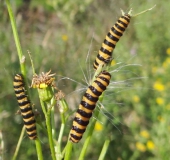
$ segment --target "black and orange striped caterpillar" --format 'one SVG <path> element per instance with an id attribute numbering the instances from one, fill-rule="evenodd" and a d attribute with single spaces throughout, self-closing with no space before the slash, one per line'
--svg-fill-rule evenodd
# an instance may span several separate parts
<path id="1" fill-rule="evenodd" d="M 112 58 L 112 53 L 115 47 L 117 42 L 118 42 L 120 38 L 123 34 L 125 30 L 130 22 L 131 15 L 130 17 L 130 15 L 132 10 L 130 10 L 126 15 L 122 10 L 122 15 L 117 21 L 115 24 L 110 30 L 106 36 L 99 51 L 97 56 L 93 65 L 93 68 L 96 70 L 99 66 L 99 65 L 103 66 L 105 64 L 109 63 Z"/>
<path id="2" fill-rule="evenodd" d="M 22 74 L 16 74 L 14 78 L 13 84 L 15 93 L 17 98 L 17 99 L 20 109 L 26 129 L 28 135 L 31 140 L 35 140 L 37 137 L 36 127 L 36 123 L 33 111 L 32 110 L 31 104 L 29 99 L 28 98 L 27 94 L 26 96 L 26 91 L 24 85 L 24 80 Z"/>
<path id="3" fill-rule="evenodd" d="M 111 77 L 110 73 L 106 71 L 102 71 L 104 72 L 101 72 L 93 83 L 88 88 L 86 92 L 83 97 L 76 114 L 74 119 L 73 122 L 72 128 L 70 132 L 70 141 L 72 141 L 74 143 L 78 143 L 82 137 L 82 136 L 85 131 L 90 119 L 92 115 L 92 113 L 95 107 L 99 97 L 106 89 L 106 88 L 109 84 Z"/>

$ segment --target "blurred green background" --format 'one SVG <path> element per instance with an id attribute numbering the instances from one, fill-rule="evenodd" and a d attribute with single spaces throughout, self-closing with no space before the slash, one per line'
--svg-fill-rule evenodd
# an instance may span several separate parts
<path id="1" fill-rule="evenodd" d="M 36 73 L 51 71 L 56 73 L 56 85 L 64 92 L 71 111 L 75 111 L 80 101 L 83 88 L 87 87 L 87 82 L 84 76 L 89 80 L 93 73 L 92 64 L 103 41 L 107 32 L 121 15 L 120 8 L 127 12 L 133 7 L 133 14 L 138 13 L 155 5 L 157 5 L 153 10 L 135 17 L 132 17 L 131 22 L 120 41 L 118 42 L 113 54 L 114 60 L 112 64 L 112 80 L 105 97 L 102 110 L 93 134 L 93 138 L 87 152 L 86 159 L 97 160 L 100 153 L 104 142 L 107 139 L 111 140 L 105 159 L 108 160 L 134 160 L 138 159 L 161 160 L 166 160 L 170 159 L 170 138 L 169 134 L 170 130 L 170 99 L 169 95 L 170 83 L 170 1 L 161 0 L 163 1 L 155 0 L 126 0 L 122 1 L 114 0 L 86 0 L 82 1 L 76 0 L 72 1 L 66 0 L 43 0 L 39 1 L 23 0 L 10 0 L 15 14 L 19 35 L 23 51 L 26 58 L 26 64 L 30 82 L 31 85 L 32 70 L 30 61 L 27 50 L 29 50 L 35 65 Z M 0 0 L 0 74 L 0 157 L 3 155 L 5 160 L 11 159 L 18 141 L 23 124 L 21 116 L 16 114 L 18 107 L 14 93 L 12 83 L 14 74 L 20 72 L 18 57 L 7 9 L 4 0 Z M 34 142 L 30 141 L 25 134 L 19 153 L 18 160 L 23 160 L 37 159 Z M 43 149 L 44 159 L 51 159 L 47 136 L 39 129 Z M 42 121 L 44 120 L 40 106 L 38 96 L 36 91 L 30 89 L 33 103 L 42 116 Z M 66 143 L 74 114 L 70 112 L 70 115 L 64 135 L 63 144 Z M 85 136 L 80 143 L 74 145 L 73 154 L 73 159 L 79 155 Z M 56 130 L 59 131 L 60 125 L 59 113 L 56 112 Z M 61 79 L 64 77 L 68 77 L 76 81 Z"/>

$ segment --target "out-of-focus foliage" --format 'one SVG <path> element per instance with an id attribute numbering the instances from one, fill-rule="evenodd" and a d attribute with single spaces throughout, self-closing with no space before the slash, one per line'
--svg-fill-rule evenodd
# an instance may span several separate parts
<path id="1" fill-rule="evenodd" d="M 29 50 L 33 59 L 37 73 L 44 72 L 51 70 L 56 73 L 57 86 L 65 92 L 68 103 L 71 110 L 76 110 L 81 99 L 79 89 L 87 85 L 82 70 L 83 70 L 88 78 L 93 73 L 92 64 L 104 38 L 110 27 L 114 24 L 121 14 L 120 8 L 127 12 L 132 6 L 134 14 L 149 8 L 157 4 L 153 10 L 132 18 L 131 22 L 127 30 L 117 45 L 113 55 L 114 59 L 112 69 L 112 82 L 107 92 L 103 103 L 104 107 L 101 111 L 98 124 L 96 125 L 93 139 L 87 153 L 87 159 L 97 159 L 101 150 L 104 140 L 109 138 L 111 142 L 105 158 L 106 160 L 129 159 L 133 160 L 138 159 L 169 159 L 170 155 L 170 151 L 169 146 L 170 138 L 169 134 L 170 130 L 170 100 L 169 96 L 170 84 L 169 80 L 170 64 L 170 32 L 169 28 L 170 24 L 169 18 L 170 12 L 169 8 L 170 2 L 166 1 L 141 1 L 122 1 L 110 0 L 106 1 L 98 0 L 73 1 L 63 0 L 58 1 L 52 0 L 45 1 L 17 0 L 12 2 L 17 24 L 22 47 L 26 58 L 26 63 L 31 82 L 32 72 L 30 60 L 26 50 Z M 17 102 L 15 98 L 12 83 L 13 75 L 19 72 L 19 64 L 13 37 L 6 7 L 4 2 L 0 0 L 0 55 L 1 59 L 0 68 L 0 84 L 1 88 L 0 101 L 0 130 L 2 134 L 0 137 L 0 143 L 4 142 L 4 149 L 3 151 L 4 159 L 10 159 L 14 152 L 20 133 L 23 123 L 20 115 L 16 115 L 18 108 Z M 25 159 L 36 159 L 35 144 L 25 136 L 23 140 L 19 154 L 18 160 Z M 46 134 L 40 130 L 40 139 L 42 143 L 45 159 L 50 159 L 50 153 Z M 79 155 L 84 139 L 78 144 L 74 145 L 73 154 L 73 159 Z M 37 93 L 31 90 L 33 102 L 41 114 Z M 71 115 L 64 134 L 65 136 L 64 142 L 66 142 L 71 125 L 73 115 Z M 58 113 L 56 113 L 56 130 L 58 131 L 60 127 L 60 123 Z M 76 82 L 65 80 L 61 80 L 62 76 L 74 79 Z M 2 152 L 0 147 L 0 156 Z"/>

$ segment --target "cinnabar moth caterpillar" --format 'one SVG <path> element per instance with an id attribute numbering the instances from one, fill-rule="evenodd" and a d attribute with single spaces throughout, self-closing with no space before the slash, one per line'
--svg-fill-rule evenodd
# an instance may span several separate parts
<path id="1" fill-rule="evenodd" d="M 14 78 L 13 84 L 15 93 L 17 98 L 18 103 L 20 108 L 26 130 L 28 135 L 31 140 L 35 140 L 37 137 L 36 127 L 36 123 L 33 111 L 32 110 L 31 104 L 29 99 L 28 98 L 27 94 L 26 96 L 26 91 L 24 85 L 24 80 L 22 74 L 16 74 Z"/>
<path id="2" fill-rule="evenodd" d="M 130 15 L 131 11 L 130 9 L 129 13 L 125 14 L 122 10 L 122 15 L 117 21 L 115 24 L 110 30 L 106 36 L 99 51 L 97 56 L 93 65 L 93 67 L 95 70 L 97 69 L 99 65 L 103 65 L 109 63 L 112 57 L 112 53 L 115 47 L 117 42 L 118 42 L 120 38 L 123 34 L 126 28 L 127 28 L 130 21 L 131 16 Z"/>
<path id="3" fill-rule="evenodd" d="M 88 88 L 83 97 L 76 114 L 74 119 L 73 122 L 72 128 L 70 132 L 70 142 L 71 140 L 74 144 L 75 143 L 79 142 L 82 137 L 82 136 L 85 131 L 90 119 L 92 115 L 92 113 L 95 107 L 99 97 L 106 89 L 106 88 L 109 84 L 111 77 L 110 73 L 106 72 L 108 71 L 105 71 L 101 72 L 93 83 Z"/>

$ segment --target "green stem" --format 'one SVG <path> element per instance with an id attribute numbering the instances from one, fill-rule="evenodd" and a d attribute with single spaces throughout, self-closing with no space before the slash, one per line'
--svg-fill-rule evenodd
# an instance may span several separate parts
<path id="1" fill-rule="evenodd" d="M 98 160 L 104 160 L 104 158 L 110 143 L 110 140 L 107 139 L 107 141 L 106 139 L 101 152 Z"/>
<path id="2" fill-rule="evenodd" d="M 61 152 L 61 147 L 62 139 L 65 127 L 66 120 L 65 113 L 68 109 L 68 105 L 63 97 L 60 97 L 60 99 L 58 99 L 58 105 L 60 113 L 61 121 L 61 126 L 58 138 L 57 149 L 56 154 L 57 152 L 56 157 L 57 155 L 57 160 L 60 160 L 63 156 L 63 154 Z"/>
<path id="3" fill-rule="evenodd" d="M 48 135 L 50 147 L 52 159 L 55 160 L 56 160 L 55 154 L 54 143 L 52 135 L 51 120 L 51 109 L 48 109 L 46 116 L 46 123 Z"/>
<path id="4" fill-rule="evenodd" d="M 54 113 L 54 106 L 56 102 L 54 98 L 54 96 L 51 100 L 51 104 L 50 102 L 51 106 L 49 106 L 51 109 L 50 108 L 51 112 L 51 121 L 52 131 L 52 135 L 55 139 L 56 137 L 56 131 L 55 126 Z"/>
<path id="5" fill-rule="evenodd" d="M 37 152 L 38 160 L 43 160 L 42 150 L 41 145 L 39 138 L 38 137 L 35 141 L 36 147 Z"/>
<path id="6" fill-rule="evenodd" d="M 48 137 L 50 146 L 51 154 L 53 160 L 56 160 L 55 154 L 54 145 L 52 134 L 51 123 L 51 109 L 46 108 L 49 110 L 47 112 L 46 109 L 44 102 L 43 102 L 40 97 L 40 100 L 41 106 L 45 116 L 47 129 Z"/>
<path id="7" fill-rule="evenodd" d="M 20 62 L 21 73 L 25 76 L 26 76 L 26 70 L 24 62 L 23 64 L 24 57 L 22 52 L 22 48 L 21 47 L 19 38 L 18 34 L 15 20 L 11 5 L 10 4 L 9 0 L 6 0 L 6 3 L 8 11 L 9 14 L 12 27 L 14 38 L 17 50 Z"/>
<path id="8" fill-rule="evenodd" d="M 43 112 L 45 116 L 47 129 L 48 136 L 49 142 L 51 153 L 52 159 L 55 160 L 56 160 L 55 154 L 54 143 L 52 133 L 52 128 L 51 113 L 51 109 L 52 109 L 54 104 L 52 100 L 50 102 L 46 102 L 42 101 L 41 96 L 40 98 L 40 94 L 39 94 L 40 102 Z M 39 92 L 39 90 L 37 91 Z"/>
<path id="9" fill-rule="evenodd" d="M 63 137 L 64 129 L 65 128 L 65 122 L 63 123 L 63 120 L 61 124 L 60 133 L 59 133 L 58 141 L 57 141 L 57 148 L 56 148 L 56 153 L 58 153 L 56 154 L 57 160 L 59 160 L 62 159 L 62 154 L 61 154 L 61 142 L 62 142 L 62 137 Z M 64 115 L 62 114 L 61 115 L 63 118 L 61 118 L 62 119 L 64 118 L 65 119 Z M 64 120 L 65 121 L 65 120 Z"/>
<path id="10" fill-rule="evenodd" d="M 13 156 L 12 160 L 16 160 L 16 158 L 18 154 L 21 144 L 25 131 L 25 126 L 23 126 L 20 137 L 19 138 L 15 152 Z"/>
<path id="11" fill-rule="evenodd" d="M 87 137 L 84 144 L 79 157 L 79 160 L 83 160 L 84 158 L 89 144 L 94 130 L 95 124 L 97 120 L 99 114 L 99 110 L 94 110 L 93 116 L 94 114 L 95 120 L 93 117 L 91 124 L 88 129 L 87 136 Z"/>
<path id="12" fill-rule="evenodd" d="M 73 143 L 72 142 L 68 140 L 65 152 L 65 155 L 64 160 L 70 160 L 72 151 Z"/>
<path id="13" fill-rule="evenodd" d="M 59 135 L 58 140 L 59 145 L 61 146 L 61 143 L 64 130 L 65 126 L 65 118 L 64 113 L 59 114 L 61 115 L 61 119 L 62 121 Z"/>
<path id="14" fill-rule="evenodd" d="M 40 103 L 44 114 L 46 118 L 47 115 L 47 112 L 43 101 L 40 99 Z"/>

